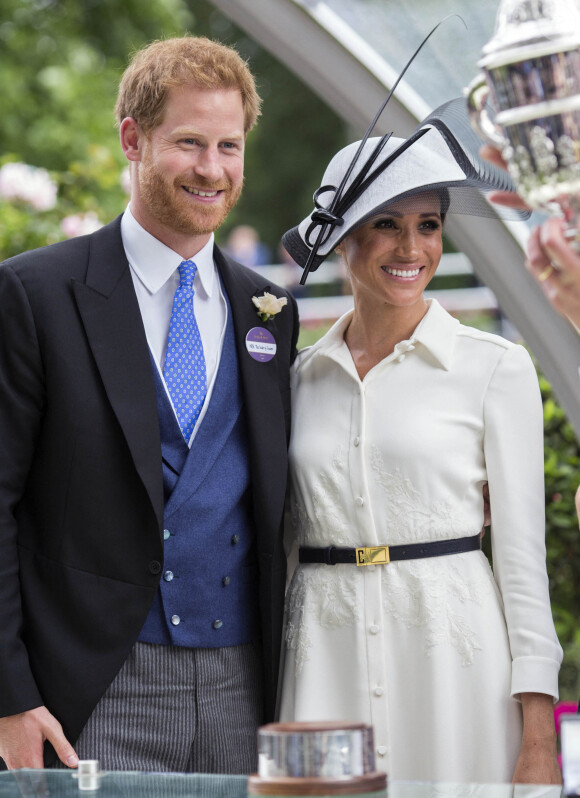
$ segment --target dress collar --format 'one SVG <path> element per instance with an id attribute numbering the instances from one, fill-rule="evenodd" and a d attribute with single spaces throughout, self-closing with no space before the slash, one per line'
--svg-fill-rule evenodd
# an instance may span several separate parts
<path id="1" fill-rule="evenodd" d="M 428 310 L 408 340 L 402 341 L 397 345 L 395 354 L 402 352 L 423 348 L 428 351 L 439 366 L 448 371 L 451 366 L 455 341 L 460 324 L 458 320 L 445 311 L 436 299 L 427 299 Z M 342 361 L 345 354 L 344 350 L 346 346 L 344 336 L 353 314 L 353 310 L 348 310 L 330 329 L 323 337 L 313 345 L 301 351 L 297 370 L 300 371 L 308 363 L 317 357 L 324 356 Z"/>
<path id="2" fill-rule="evenodd" d="M 429 307 L 428 311 L 419 324 L 412 336 L 412 341 L 420 344 L 429 351 L 442 368 L 448 371 L 451 367 L 456 337 L 461 323 L 446 311 L 434 298 L 427 300 Z"/>
<path id="3" fill-rule="evenodd" d="M 128 261 L 140 280 L 151 294 L 155 294 L 175 273 L 183 258 L 145 230 L 133 216 L 128 206 L 121 219 L 121 232 L 124 246 Z M 214 237 L 213 232 L 205 246 L 191 259 L 195 262 L 203 290 L 208 297 L 212 296 L 216 282 L 216 269 L 213 258 Z"/>

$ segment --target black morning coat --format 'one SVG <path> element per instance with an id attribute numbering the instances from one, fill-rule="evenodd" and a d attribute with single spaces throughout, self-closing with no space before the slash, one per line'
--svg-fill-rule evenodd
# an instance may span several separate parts
<path id="1" fill-rule="evenodd" d="M 62 724 L 66 736 L 73 744 L 102 694 L 117 674 L 138 636 L 159 585 L 163 555 L 163 492 L 159 427 L 151 361 L 141 316 L 121 238 L 120 217 L 97 232 L 17 256 L 0 265 L 0 716 L 12 715 L 44 704 Z M 249 435 L 253 507 L 257 537 L 266 719 L 273 718 L 279 662 L 286 568 L 282 532 L 290 419 L 289 369 L 297 351 L 298 319 L 295 299 L 274 285 L 273 294 L 288 297 L 288 304 L 270 321 L 261 323 L 251 297 L 268 289 L 265 278 L 227 258 L 216 246 L 214 256 L 232 308 Z M 250 357 L 245 344 L 246 334 L 256 325 L 268 328 L 278 347 L 272 360 L 262 363 Z"/>

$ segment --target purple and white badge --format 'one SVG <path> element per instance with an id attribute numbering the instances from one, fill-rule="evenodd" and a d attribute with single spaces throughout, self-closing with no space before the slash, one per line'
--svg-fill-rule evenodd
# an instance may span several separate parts
<path id="1" fill-rule="evenodd" d="M 266 362 L 272 359 L 276 355 L 277 346 L 273 335 L 266 329 L 262 327 L 254 327 L 247 333 L 245 341 L 247 350 L 251 357 L 259 362 Z"/>

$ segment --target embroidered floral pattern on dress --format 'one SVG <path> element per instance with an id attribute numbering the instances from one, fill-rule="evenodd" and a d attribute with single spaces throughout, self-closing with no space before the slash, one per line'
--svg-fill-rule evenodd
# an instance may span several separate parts
<path id="1" fill-rule="evenodd" d="M 464 667 L 472 664 L 476 651 L 482 650 L 472 629 L 457 607 L 471 602 L 481 606 L 484 597 L 493 587 L 493 576 L 490 568 L 474 569 L 471 580 L 465 580 L 465 570 L 457 567 L 457 557 L 473 556 L 469 554 L 458 554 L 443 560 L 439 558 L 395 563 L 382 573 L 384 611 L 408 627 L 426 627 L 425 654 L 429 655 L 433 646 L 448 645 L 456 649 Z M 396 468 L 393 473 L 387 472 L 381 453 L 376 447 L 371 447 L 371 469 L 387 498 L 385 505 L 390 543 L 446 539 L 469 535 L 467 521 L 462 512 L 450 501 L 439 501 L 430 506 L 426 505 L 419 490 Z"/>
<path id="2" fill-rule="evenodd" d="M 343 567 L 311 566 L 307 568 L 299 568 L 295 573 L 289 591 L 287 601 L 287 622 L 285 636 L 287 648 L 295 652 L 295 673 L 300 674 L 305 663 L 309 658 L 309 651 L 312 645 L 309 629 L 315 632 L 318 627 L 329 629 L 353 625 L 359 618 L 359 610 L 356 595 L 355 579 L 345 578 Z"/>
<path id="3" fill-rule="evenodd" d="M 489 567 L 472 569 L 468 580 L 465 568 L 458 568 L 457 559 L 480 555 L 470 553 L 453 555 L 445 560 L 437 558 L 394 563 L 382 571 L 383 599 L 383 610 L 408 628 L 425 627 L 425 655 L 429 656 L 434 646 L 445 645 L 451 646 L 459 653 L 462 667 L 473 663 L 476 652 L 482 649 L 473 630 L 459 609 L 461 605 L 471 603 L 482 606 L 484 599 L 493 589 L 493 576 Z"/>
<path id="4" fill-rule="evenodd" d="M 291 503 L 290 511 L 296 542 L 301 546 L 324 546 L 328 545 L 343 546 L 352 545 L 352 534 L 345 518 L 339 509 L 343 504 L 343 493 L 347 489 L 346 472 L 346 462 L 344 449 L 340 446 L 334 453 L 329 470 L 319 472 L 318 481 L 311 484 L 309 497 L 313 506 L 312 517 L 295 498 Z"/>
<path id="5" fill-rule="evenodd" d="M 391 473 L 386 470 L 381 453 L 377 447 L 373 446 L 370 451 L 371 468 L 375 476 L 376 483 L 380 486 L 386 495 L 387 501 L 385 506 L 387 525 L 389 532 L 389 544 L 444 539 L 469 535 L 469 526 L 466 516 L 449 500 L 436 502 L 429 507 L 424 504 L 420 491 L 412 484 L 410 479 L 404 477 L 398 468 Z"/>

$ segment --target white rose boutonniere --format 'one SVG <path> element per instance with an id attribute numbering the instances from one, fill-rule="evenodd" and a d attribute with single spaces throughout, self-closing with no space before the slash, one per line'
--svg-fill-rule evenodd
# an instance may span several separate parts
<path id="1" fill-rule="evenodd" d="M 280 312 L 283 307 L 287 305 L 287 297 L 281 297 L 279 298 L 266 291 L 262 296 L 253 296 L 252 301 L 256 308 L 258 315 L 263 322 L 267 322 Z"/>

